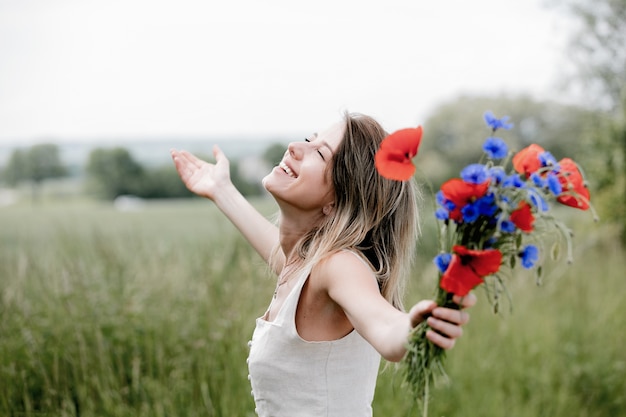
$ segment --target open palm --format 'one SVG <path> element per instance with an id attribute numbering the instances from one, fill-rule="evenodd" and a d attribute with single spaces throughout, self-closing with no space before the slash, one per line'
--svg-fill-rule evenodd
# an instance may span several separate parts
<path id="1" fill-rule="evenodd" d="M 216 192 L 223 187 L 231 184 L 229 169 L 229 161 L 219 148 L 216 145 L 213 149 L 213 153 L 216 159 L 215 164 L 209 163 L 196 157 L 192 154 L 186 151 L 171 150 L 171 154 L 177 171 L 182 181 L 189 190 L 196 194 L 214 200 Z"/>

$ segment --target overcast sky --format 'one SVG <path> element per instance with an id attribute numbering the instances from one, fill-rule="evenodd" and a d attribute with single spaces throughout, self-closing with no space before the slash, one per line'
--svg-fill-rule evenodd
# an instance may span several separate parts
<path id="1" fill-rule="evenodd" d="M 309 134 L 337 120 L 345 109 L 375 116 L 389 131 L 420 123 L 436 105 L 463 93 L 485 94 L 527 92 L 541 98 L 558 96 L 553 88 L 566 60 L 564 46 L 567 35 L 562 16 L 542 6 L 540 0 L 306 0 L 0 0 L 0 143 L 42 140 L 96 140 L 111 138 L 246 136 Z"/>

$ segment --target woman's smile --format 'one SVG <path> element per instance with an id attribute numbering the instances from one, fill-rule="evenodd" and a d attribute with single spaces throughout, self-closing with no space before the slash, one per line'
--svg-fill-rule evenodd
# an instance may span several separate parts
<path id="1" fill-rule="evenodd" d="M 291 177 L 293 178 L 297 178 L 298 177 L 288 165 L 283 161 L 281 161 L 279 165 L 280 168 L 287 174 Z"/>

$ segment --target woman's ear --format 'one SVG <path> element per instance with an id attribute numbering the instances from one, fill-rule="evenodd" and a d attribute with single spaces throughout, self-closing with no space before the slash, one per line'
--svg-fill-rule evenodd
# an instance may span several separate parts
<path id="1" fill-rule="evenodd" d="M 334 202 L 330 202 L 324 206 L 322 210 L 324 215 L 329 216 L 327 215 L 331 214 L 334 208 Z"/>

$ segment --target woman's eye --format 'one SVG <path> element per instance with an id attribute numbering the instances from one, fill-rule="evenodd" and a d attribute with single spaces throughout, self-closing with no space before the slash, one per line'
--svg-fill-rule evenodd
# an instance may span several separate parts
<path id="1" fill-rule="evenodd" d="M 317 152 L 324 161 L 325 161 L 325 158 L 321 151 L 318 149 L 316 150 Z M 305 138 L 304 140 L 309 143 L 311 142 L 309 138 Z"/>

